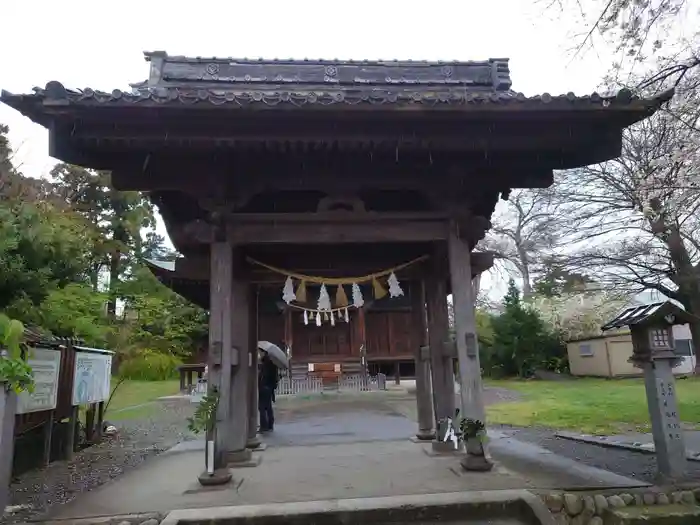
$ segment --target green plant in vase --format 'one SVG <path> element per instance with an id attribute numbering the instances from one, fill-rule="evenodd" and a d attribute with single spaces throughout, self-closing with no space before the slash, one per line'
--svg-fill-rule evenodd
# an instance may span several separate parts
<path id="1" fill-rule="evenodd" d="M 214 390 L 207 393 L 199 403 L 193 416 L 187 419 L 188 423 L 188 429 L 195 433 L 205 432 L 209 437 L 213 433 L 216 421 L 216 416 L 219 400 L 219 395 L 218 391 Z"/>
<path id="2" fill-rule="evenodd" d="M 493 465 L 485 456 L 484 445 L 487 439 L 486 427 L 482 421 L 469 418 L 463 418 L 460 422 L 460 430 L 461 436 L 466 445 L 466 456 L 460 463 L 466 470 L 483 471 L 487 471 L 492 469 Z"/>
<path id="3" fill-rule="evenodd" d="M 6 391 L 13 391 L 17 393 L 24 391 L 34 392 L 34 379 L 32 370 L 23 355 L 23 342 L 24 328 L 21 322 L 11 319 L 4 314 L 0 314 L 0 382 L 4 387 Z"/>

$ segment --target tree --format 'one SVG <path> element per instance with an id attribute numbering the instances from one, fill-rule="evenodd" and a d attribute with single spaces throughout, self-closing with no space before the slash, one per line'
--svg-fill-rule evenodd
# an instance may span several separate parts
<path id="1" fill-rule="evenodd" d="M 91 281 L 96 291 L 101 273 L 106 268 L 109 278 L 109 287 L 110 293 L 107 305 L 108 314 L 113 317 L 116 315 L 117 288 L 119 282 L 143 250 L 142 228 L 154 228 L 155 222 L 153 206 L 141 192 L 123 192 L 111 188 L 110 173 L 92 171 L 80 167 L 62 163 L 55 166 L 51 172 L 57 190 L 71 207 L 81 214 L 90 225 L 92 234 L 93 254 Z"/>
<path id="2" fill-rule="evenodd" d="M 577 43 L 576 54 L 594 45 L 597 36 L 606 44 L 611 46 L 618 56 L 613 68 L 618 78 L 622 72 L 629 73 L 642 66 L 649 70 L 634 85 L 640 89 L 665 84 L 678 85 L 690 74 L 695 74 L 700 65 L 700 50 L 697 27 L 690 27 L 690 37 L 683 29 L 684 21 L 693 19 L 698 11 L 698 0 L 547 0 L 546 6 L 558 6 L 562 13 L 575 13 L 584 30 Z M 649 60 L 652 56 L 656 58 L 656 67 L 650 67 Z"/>
<path id="3" fill-rule="evenodd" d="M 85 234 L 82 223 L 70 214 L 55 210 L 50 204 L 42 205 L 22 202 L 0 204 L 0 311 L 22 302 L 30 307 L 40 304 L 52 289 L 62 287 L 72 282 L 80 282 L 87 274 L 86 254 L 82 240 Z"/>
<path id="4" fill-rule="evenodd" d="M 493 225 L 482 244 L 482 249 L 494 253 L 496 263 L 501 265 L 507 274 L 511 274 L 513 270 L 522 281 L 524 296 L 531 296 L 533 275 L 540 265 L 542 260 L 556 245 L 558 241 L 557 219 L 558 205 L 551 190 L 547 189 L 514 190 L 510 195 L 505 205 L 493 219 Z"/>
<path id="5" fill-rule="evenodd" d="M 204 310 L 187 301 L 159 282 L 145 266 L 138 265 L 127 279 L 120 283 L 118 292 L 125 302 L 122 322 L 130 327 L 130 341 L 140 347 L 181 356 L 187 355 L 193 347 L 205 340 L 208 333 L 208 317 Z"/>
<path id="6" fill-rule="evenodd" d="M 595 280 L 581 273 L 572 272 L 563 267 L 558 266 L 551 259 L 543 263 L 543 269 L 542 273 L 535 281 L 533 285 L 533 291 L 535 296 L 544 297 L 556 297 L 575 292 L 583 292 L 590 286 L 595 284 Z"/>
<path id="7" fill-rule="evenodd" d="M 566 293 L 556 296 L 534 296 L 529 304 L 544 322 L 550 331 L 559 333 L 565 341 L 580 339 L 601 335 L 601 327 L 617 315 L 629 302 L 623 298 L 614 294 L 601 291 L 585 293 Z"/>
<path id="8" fill-rule="evenodd" d="M 493 333 L 493 344 L 491 362 L 497 362 L 503 374 L 524 377 L 531 375 L 535 369 L 548 366 L 553 357 L 561 356 L 563 352 L 560 339 L 554 334 L 548 331 L 544 323 L 539 317 L 536 312 L 523 303 L 520 297 L 520 293 L 512 278 L 509 282 L 508 291 L 503 300 L 503 313 L 493 318 L 491 322 Z"/>
<path id="9" fill-rule="evenodd" d="M 668 297 L 677 300 L 700 321 L 700 138 L 696 130 L 700 113 L 700 97 L 695 87 L 684 83 L 671 107 L 628 129 L 623 136 L 622 156 L 605 163 L 566 173 L 558 189 L 560 198 L 569 202 L 568 238 L 571 243 L 565 252 L 558 254 L 569 270 L 593 276 L 611 289 L 633 293 L 648 289 L 657 290 Z M 700 322 L 690 325 L 696 351 L 700 356 Z M 687 80 L 694 84 L 694 77 Z"/>

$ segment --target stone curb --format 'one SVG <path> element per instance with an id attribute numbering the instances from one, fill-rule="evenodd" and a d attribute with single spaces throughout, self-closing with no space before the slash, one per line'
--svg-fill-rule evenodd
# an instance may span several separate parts
<path id="1" fill-rule="evenodd" d="M 467 509 L 472 520 L 482 514 L 484 519 L 515 517 L 544 525 L 557 525 L 541 499 L 526 490 L 503 490 L 385 497 L 331 500 L 260 505 L 246 505 L 200 509 L 175 510 L 169 513 L 160 525 L 199 524 L 221 521 L 229 524 L 242 523 L 250 525 L 254 522 L 262 524 L 284 524 L 323 523 L 332 524 L 359 523 L 449 521 L 464 518 Z"/>
<path id="2" fill-rule="evenodd" d="M 677 489 L 671 490 L 655 487 L 639 490 L 629 490 L 622 492 L 605 491 L 607 495 L 603 494 L 599 491 L 593 491 L 585 493 L 575 493 L 558 491 L 546 494 L 540 493 L 543 501 L 552 514 L 557 525 L 603 525 L 608 514 L 616 510 L 631 507 L 641 507 L 674 505 L 686 507 L 690 510 L 695 509 L 700 501 L 700 488 L 681 490 Z"/>
<path id="3" fill-rule="evenodd" d="M 157 525 L 163 518 L 166 513 L 158 513 L 153 512 L 149 513 L 141 513 L 117 515 L 100 516 L 46 520 L 38 519 L 29 520 L 29 523 L 41 523 L 45 525 L 114 525 L 126 523 L 130 524 L 140 524 Z"/>
<path id="4" fill-rule="evenodd" d="M 638 445 L 624 441 L 618 440 L 613 441 L 602 437 L 585 435 L 566 432 L 555 432 L 555 437 L 583 443 L 596 445 L 608 448 L 618 448 L 638 452 L 649 454 L 655 454 L 655 450 L 653 444 L 642 445 Z M 686 456 L 687 460 L 700 462 L 700 452 L 686 451 Z"/>

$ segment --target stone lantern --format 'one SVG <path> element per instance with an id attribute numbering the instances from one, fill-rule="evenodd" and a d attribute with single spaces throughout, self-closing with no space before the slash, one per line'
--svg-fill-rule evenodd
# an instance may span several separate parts
<path id="1" fill-rule="evenodd" d="M 675 391 L 675 381 L 672 369 L 680 363 L 680 358 L 674 351 L 675 345 L 672 329 L 674 325 L 691 322 L 691 315 L 681 308 L 668 301 L 629 308 L 602 327 L 602 331 L 625 327 L 629 327 L 632 336 L 633 354 L 628 360 L 643 371 L 647 400 L 651 423 L 659 474 L 663 481 L 669 481 L 681 478 L 685 475 L 687 458 Z"/>

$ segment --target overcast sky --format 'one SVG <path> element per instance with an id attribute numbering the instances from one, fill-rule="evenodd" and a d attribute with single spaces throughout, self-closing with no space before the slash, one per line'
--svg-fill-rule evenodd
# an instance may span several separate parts
<path id="1" fill-rule="evenodd" d="M 141 52 L 159 50 L 181 55 L 283 58 L 312 58 L 478 60 L 496 57 L 509 57 L 514 89 L 530 95 L 546 92 L 557 94 L 573 91 L 579 96 L 595 91 L 612 60 L 600 49 L 572 59 L 578 29 L 577 20 L 544 8 L 550 2 L 533 0 L 445 0 L 438 2 L 384 0 L 340 2 L 326 0 L 246 2 L 202 0 L 198 2 L 154 1 L 113 3 L 78 0 L 69 3 L 46 0 L 2 0 L 2 43 L 0 50 L 0 88 L 18 93 L 57 79 L 69 88 L 126 89 L 129 83 L 145 80 L 149 71 Z M 10 137 L 23 173 L 35 177 L 45 176 L 56 161 L 48 156 L 47 132 L 4 105 L 0 105 L 0 121 L 11 127 Z M 498 297 L 506 290 L 501 280 L 485 278 L 482 284 Z"/>

